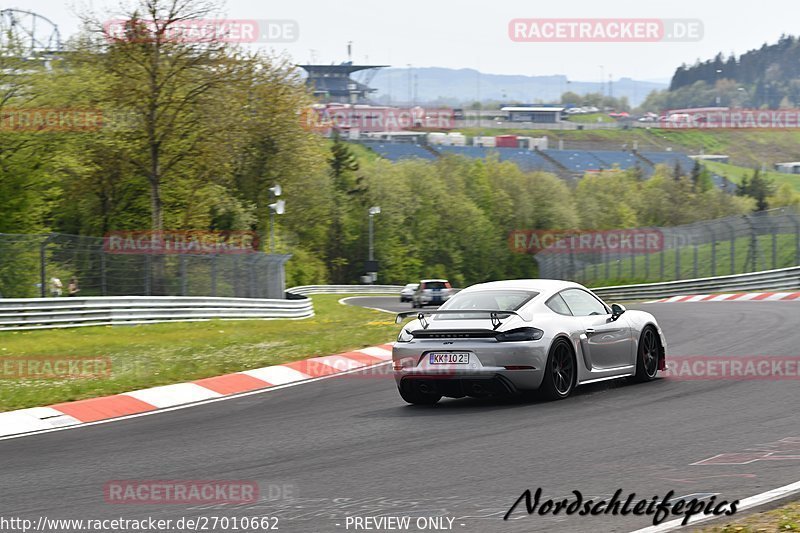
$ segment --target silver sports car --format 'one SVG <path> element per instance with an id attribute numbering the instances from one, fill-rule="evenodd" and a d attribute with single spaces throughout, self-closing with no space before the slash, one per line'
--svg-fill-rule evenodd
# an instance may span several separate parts
<path id="1" fill-rule="evenodd" d="M 457 398 L 536 391 L 546 399 L 564 399 L 579 385 L 629 376 L 641 381 L 653 380 L 659 370 L 665 370 L 666 340 L 654 317 L 646 312 L 626 309 L 618 304 L 609 306 L 589 290 L 577 283 L 555 280 L 533 279 L 494 282 L 475 285 L 459 292 L 437 310 L 399 313 L 397 323 L 410 316 L 417 317 L 403 327 L 393 348 L 393 369 L 399 391 L 404 400 L 413 404 L 434 404 L 443 396 Z"/>

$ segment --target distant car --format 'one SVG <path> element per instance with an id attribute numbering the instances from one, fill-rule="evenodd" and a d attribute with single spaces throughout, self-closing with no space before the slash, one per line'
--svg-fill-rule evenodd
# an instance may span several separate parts
<path id="1" fill-rule="evenodd" d="M 413 295 L 419 286 L 419 283 L 411 283 L 404 286 L 400 293 L 400 302 L 411 302 L 413 298 Z"/>
<path id="2" fill-rule="evenodd" d="M 412 297 L 412 307 L 417 308 L 421 308 L 428 305 L 434 305 L 438 306 L 448 301 L 452 294 L 452 288 L 448 280 L 444 279 L 429 279 L 425 280 L 421 280 L 419 286 L 414 293 Z"/>
<path id="3" fill-rule="evenodd" d="M 401 397 L 410 404 L 434 404 L 444 396 L 456 398 L 535 392 L 548 399 L 566 399 L 578 385 L 631 376 L 638 381 L 649 381 L 666 368 L 666 340 L 655 318 L 647 312 L 627 309 L 619 304 L 608 305 L 588 289 L 576 283 L 557 280 L 531 279 L 493 282 L 475 285 L 460 291 L 438 310 L 401 312 L 397 317 L 398 323 L 408 317 L 417 317 L 402 328 L 392 352 L 394 375 Z"/>

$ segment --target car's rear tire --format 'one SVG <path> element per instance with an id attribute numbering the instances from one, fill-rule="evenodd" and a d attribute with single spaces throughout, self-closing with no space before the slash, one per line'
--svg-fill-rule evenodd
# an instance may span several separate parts
<path id="1" fill-rule="evenodd" d="M 646 326 L 643 330 L 638 343 L 635 381 L 645 382 L 653 380 L 657 376 L 660 353 L 660 345 L 656 330 L 651 326 Z"/>
<path id="2" fill-rule="evenodd" d="M 542 383 L 539 389 L 539 397 L 548 400 L 558 400 L 566 398 L 571 394 L 575 387 L 577 371 L 577 366 L 571 344 L 564 338 L 559 337 L 555 340 L 551 346 L 548 356 Z"/>
<path id="3" fill-rule="evenodd" d="M 398 389 L 401 396 L 407 403 L 415 405 L 435 405 L 442 397 L 441 395 L 433 393 L 425 393 L 420 391 L 414 387 L 399 387 Z"/>

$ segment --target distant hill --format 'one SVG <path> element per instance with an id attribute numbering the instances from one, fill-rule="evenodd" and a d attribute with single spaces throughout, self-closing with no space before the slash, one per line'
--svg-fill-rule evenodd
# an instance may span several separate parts
<path id="1" fill-rule="evenodd" d="M 677 69 L 671 81 L 670 92 L 681 96 L 681 101 L 694 105 L 709 105 L 719 97 L 721 105 L 739 105 L 747 107 L 792 107 L 800 105 L 800 39 L 792 36 L 784 36 L 775 44 L 770 45 L 764 44 L 761 48 L 748 51 L 739 57 L 731 56 L 726 58 L 720 53 L 715 58 L 689 66 L 683 65 Z M 703 95 L 704 87 L 712 88 L 715 93 Z"/>
<path id="2" fill-rule="evenodd" d="M 436 103 L 452 105 L 466 105 L 479 99 L 507 102 L 515 101 L 528 103 L 543 102 L 557 102 L 563 92 L 570 91 L 580 94 L 601 92 L 600 81 L 568 81 L 564 75 L 535 76 L 487 74 L 471 69 L 430 68 L 411 68 L 411 91 L 416 87 L 416 98 L 412 99 L 418 103 Z M 373 98 L 380 102 L 407 103 L 409 99 L 409 68 L 386 68 L 377 72 L 369 85 L 379 90 Z M 627 78 L 623 78 L 614 81 L 610 88 L 614 97 L 626 96 L 633 107 L 642 102 L 651 91 L 665 89 L 668 84 L 655 81 L 640 81 Z M 605 82 L 603 92 L 609 94 L 609 83 Z"/>

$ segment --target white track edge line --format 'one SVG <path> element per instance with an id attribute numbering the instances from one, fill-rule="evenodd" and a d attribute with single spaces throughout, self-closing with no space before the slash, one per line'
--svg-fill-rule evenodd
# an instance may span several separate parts
<path id="1" fill-rule="evenodd" d="M 345 302 L 347 300 L 356 298 L 375 297 L 380 297 L 380 295 L 372 296 L 366 295 L 368 296 L 352 296 L 339 299 L 338 302 L 343 305 L 353 305 Z M 393 314 L 398 314 L 399 312 L 387 310 L 385 309 L 372 307 L 360 306 L 356 306 L 362 308 L 367 309 Z"/>
<path id="2" fill-rule="evenodd" d="M 269 387 L 262 389 L 234 394 L 160 409 L 108 419 L 34 431 L 0 437 L 0 441 L 25 437 L 53 432 L 76 429 L 84 427 L 120 421 L 135 418 L 163 413 L 227 400 L 265 393 L 277 390 L 337 377 L 348 374 L 360 372 L 368 369 L 390 364 L 393 361 L 383 361 L 378 363 L 342 372 Z"/>
<path id="3" fill-rule="evenodd" d="M 796 494 L 800 494 L 800 481 L 770 490 L 741 500 L 740 504 L 737 509 L 737 513 L 747 510 Z M 636 530 L 630 533 L 665 533 L 720 518 L 719 516 L 710 515 L 704 516 L 695 515 L 685 526 L 682 523 L 683 519 L 678 519 L 655 526 L 651 526 L 641 529 Z M 734 520 L 735 514 L 727 519 Z"/>

